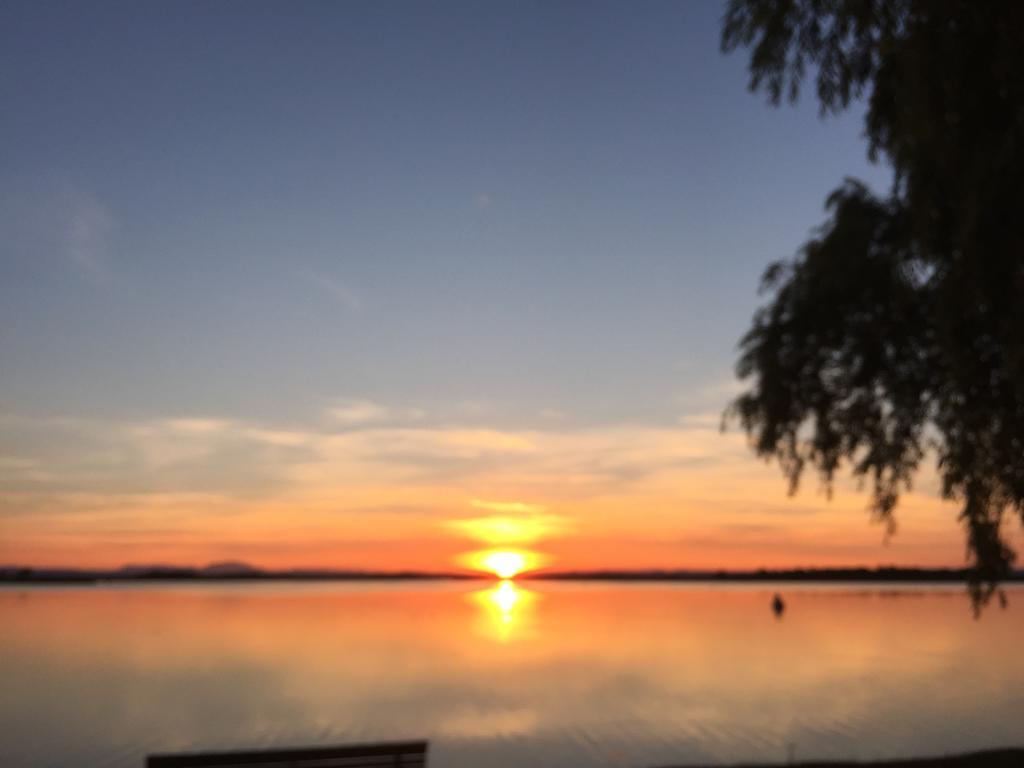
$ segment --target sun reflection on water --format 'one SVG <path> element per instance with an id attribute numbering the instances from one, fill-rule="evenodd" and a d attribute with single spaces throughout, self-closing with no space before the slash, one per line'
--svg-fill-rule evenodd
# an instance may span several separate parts
<path id="1" fill-rule="evenodd" d="M 507 580 L 503 580 L 492 592 L 491 599 L 500 610 L 503 623 L 511 623 L 513 611 L 520 598 L 520 593 L 511 581 Z"/>
<path id="2" fill-rule="evenodd" d="M 479 626 L 481 633 L 505 643 L 521 637 L 531 624 L 533 608 L 538 596 L 535 592 L 517 585 L 508 578 L 491 587 L 473 592 L 469 596 L 481 609 Z"/>

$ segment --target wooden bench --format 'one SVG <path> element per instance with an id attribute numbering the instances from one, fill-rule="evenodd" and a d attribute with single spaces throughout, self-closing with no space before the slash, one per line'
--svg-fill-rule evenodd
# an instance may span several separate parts
<path id="1" fill-rule="evenodd" d="M 428 743 L 424 741 L 415 741 L 328 747 L 264 750 L 232 752 L 164 754 L 152 755 L 147 758 L 147 768 L 425 768 Z"/>

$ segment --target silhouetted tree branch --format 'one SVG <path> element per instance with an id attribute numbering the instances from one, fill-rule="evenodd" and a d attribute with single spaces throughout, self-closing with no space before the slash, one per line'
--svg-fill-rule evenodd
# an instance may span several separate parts
<path id="1" fill-rule="evenodd" d="M 762 283 L 771 296 L 741 342 L 737 374 L 750 385 L 726 413 L 744 426 L 758 455 L 778 460 L 794 492 L 806 466 L 818 470 L 828 489 L 842 464 L 870 485 L 873 513 L 891 526 L 901 491 L 908 488 L 929 447 L 935 451 L 944 497 L 960 501 L 975 605 L 986 603 L 1010 569 L 1015 557 L 1003 534 L 1004 517 L 1024 517 L 1024 75 L 1024 2 L 955 0 L 731 0 L 723 20 L 722 49 L 749 48 L 750 90 L 765 90 L 772 104 L 797 97 L 806 80 L 813 78 L 823 114 L 839 112 L 866 96 L 865 134 L 871 159 L 884 158 L 894 167 L 894 185 L 883 198 L 850 179 L 827 198 L 828 221 L 791 261 L 770 266 Z"/>

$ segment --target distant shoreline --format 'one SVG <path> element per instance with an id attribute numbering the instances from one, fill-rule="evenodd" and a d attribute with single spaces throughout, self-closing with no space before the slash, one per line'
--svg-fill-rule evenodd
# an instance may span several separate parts
<path id="1" fill-rule="evenodd" d="M 262 570 L 239 564 L 231 567 L 183 568 L 168 566 L 134 566 L 116 570 L 44 569 L 17 567 L 0 567 L 0 584 L 88 584 L 118 582 L 187 582 L 292 581 L 489 581 L 495 578 L 486 574 L 404 571 L 289 570 L 285 571 Z M 654 570 L 639 571 L 617 570 L 548 572 L 525 574 L 519 577 L 522 581 L 680 582 L 727 583 L 787 582 L 792 583 L 964 583 L 970 574 L 966 569 L 886 568 L 821 568 L 738 571 Z M 1024 571 L 1018 570 L 1007 577 L 1006 582 L 1024 582 Z"/>

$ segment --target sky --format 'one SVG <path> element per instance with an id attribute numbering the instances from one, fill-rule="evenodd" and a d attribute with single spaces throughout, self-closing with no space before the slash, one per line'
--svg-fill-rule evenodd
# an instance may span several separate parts
<path id="1" fill-rule="evenodd" d="M 197 564 L 233 558 L 264 566 L 449 569 L 480 548 L 513 546 L 536 551 L 538 565 L 554 568 L 740 567 L 890 563 L 959 566 L 964 549 L 954 507 L 938 500 L 934 473 L 925 473 L 901 507 L 895 537 L 870 520 L 866 498 L 844 482 L 830 501 L 812 477 L 792 499 L 777 468 L 754 458 L 738 430 L 719 431 L 722 409 L 742 388 L 732 375 L 737 343 L 759 303 L 758 278 L 769 262 L 792 256 L 823 220 L 825 195 L 850 175 L 884 190 L 890 171 L 866 160 L 859 104 L 842 117 L 822 119 L 812 99 L 775 109 L 747 89 L 746 54 L 719 52 L 719 2 L 303 2 L 6 2 L 0 10 L 0 508 L 0 563 L 113 567 L 127 562 Z"/>

